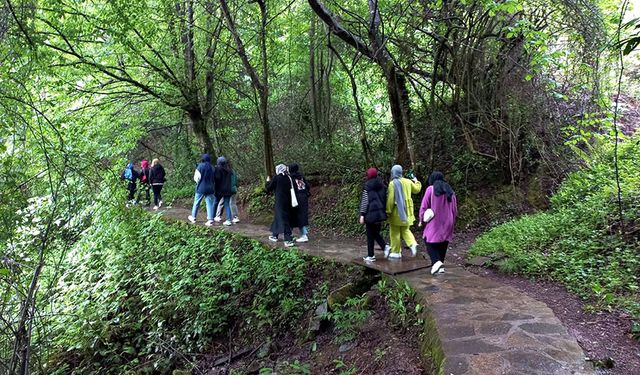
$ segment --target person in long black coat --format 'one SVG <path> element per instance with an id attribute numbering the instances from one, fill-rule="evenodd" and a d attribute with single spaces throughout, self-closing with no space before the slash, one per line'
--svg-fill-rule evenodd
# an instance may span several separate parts
<path id="1" fill-rule="evenodd" d="M 217 164 L 215 168 L 214 178 L 215 182 L 215 196 L 214 209 L 217 209 L 219 202 L 223 201 L 224 210 L 227 218 L 222 224 L 227 226 L 232 225 L 232 216 L 230 206 L 230 199 L 233 194 L 232 191 L 232 171 L 225 157 L 221 155 L 217 160 Z"/>
<path id="2" fill-rule="evenodd" d="M 294 208 L 291 223 L 291 227 L 298 227 L 301 235 L 295 242 L 308 242 L 309 210 L 310 185 L 303 175 L 299 170 L 298 164 L 293 163 L 288 168 L 290 177 L 291 177 L 296 195 L 298 206 Z"/>
<path id="3" fill-rule="evenodd" d="M 289 247 L 294 245 L 292 238 L 292 232 L 290 224 L 290 219 L 292 212 L 291 190 L 293 186 L 290 178 L 287 173 L 286 165 L 280 164 L 276 166 L 276 175 L 272 179 L 267 178 L 266 190 L 270 193 L 273 192 L 275 196 L 274 218 L 271 227 L 271 233 L 270 240 L 276 242 L 280 233 L 284 233 L 285 246 Z"/>

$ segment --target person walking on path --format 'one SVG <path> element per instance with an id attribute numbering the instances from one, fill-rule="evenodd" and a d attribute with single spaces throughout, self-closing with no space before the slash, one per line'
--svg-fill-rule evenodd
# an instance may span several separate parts
<path id="1" fill-rule="evenodd" d="M 150 171 L 149 164 L 147 160 L 141 160 L 140 182 L 141 186 L 140 185 L 140 190 L 138 194 L 138 201 L 141 201 L 140 196 L 144 191 L 146 201 L 146 205 L 149 206 L 151 202 L 150 195 L 150 184 L 149 175 Z"/>
<path id="2" fill-rule="evenodd" d="M 194 173 L 194 180 L 196 183 L 196 189 L 192 211 L 191 215 L 188 216 L 188 220 L 192 223 L 196 222 L 198 208 L 203 198 L 205 199 L 207 214 L 207 221 L 205 225 L 209 226 L 213 225 L 214 213 L 214 194 L 215 190 L 214 179 L 214 169 L 210 162 L 210 156 L 207 154 L 203 154 L 201 163 L 199 163 Z"/>
<path id="3" fill-rule="evenodd" d="M 224 156 L 220 156 L 217 160 L 217 164 L 215 168 L 214 178 L 215 180 L 215 199 L 214 208 L 217 208 L 219 202 L 223 201 L 224 210 L 227 218 L 223 223 L 223 225 L 228 226 L 232 225 L 232 216 L 230 206 L 230 198 L 232 195 L 232 172 L 228 163 Z"/>
<path id="4" fill-rule="evenodd" d="M 310 185 L 303 175 L 299 170 L 299 165 L 294 163 L 288 167 L 289 173 L 293 184 L 298 206 L 293 209 L 292 223 L 294 223 L 293 227 L 298 227 L 300 231 L 300 236 L 295 242 L 308 242 L 309 208 Z"/>
<path id="5" fill-rule="evenodd" d="M 152 160 L 151 169 L 149 173 L 149 182 L 150 182 L 154 197 L 154 205 L 153 209 L 156 210 L 162 206 L 162 200 L 161 193 L 163 186 L 166 181 L 165 175 L 165 171 L 162 165 L 160 164 L 159 159 L 156 158 Z"/>
<path id="6" fill-rule="evenodd" d="M 411 248 L 412 256 L 415 256 L 417 252 L 417 243 L 410 229 L 414 221 L 414 208 L 413 201 L 411 196 L 420 192 L 421 188 L 421 184 L 414 175 L 410 175 L 411 179 L 402 177 L 403 171 L 401 165 L 394 165 L 391 170 L 391 174 L 392 180 L 389 186 L 386 204 L 386 212 L 390 228 L 391 253 L 387 256 L 391 259 L 401 259 L 401 238 Z"/>
<path id="7" fill-rule="evenodd" d="M 233 218 L 231 221 L 232 223 L 236 223 L 240 222 L 238 215 L 238 211 L 236 199 L 237 189 L 237 175 L 231 163 L 231 161 L 227 160 L 227 164 L 231 172 L 231 195 L 229 200 L 229 204 Z M 214 219 L 217 223 L 221 221 L 222 213 L 224 206 L 224 200 L 220 200 L 217 206 L 216 211 L 216 215 Z"/>
<path id="8" fill-rule="evenodd" d="M 268 239 L 277 243 L 280 232 L 284 234 L 284 243 L 285 247 L 290 247 L 296 245 L 292 239 L 292 232 L 290 224 L 290 219 L 292 211 L 292 197 L 296 197 L 291 180 L 287 174 L 287 167 L 283 164 L 278 164 L 275 169 L 276 173 L 273 179 L 267 178 L 266 188 L 267 192 L 273 192 L 275 196 L 274 217 L 271 227 L 271 235 Z"/>
<path id="9" fill-rule="evenodd" d="M 428 254 L 432 263 L 431 274 L 444 273 L 444 261 L 448 245 L 452 239 L 455 222 L 457 215 L 457 202 L 455 194 L 452 188 L 444 179 L 444 175 L 440 172 L 434 171 L 430 176 L 428 180 L 428 187 L 426 190 L 420 206 L 419 215 L 420 227 L 424 222 L 423 238 L 425 242 Z"/>
<path id="10" fill-rule="evenodd" d="M 138 172 L 134 168 L 134 164 L 130 161 L 127 166 L 120 176 L 121 179 L 127 181 L 127 189 L 128 193 L 126 206 L 129 207 L 129 205 L 137 203 L 135 200 L 135 193 L 137 188 L 136 183 L 140 176 Z"/>
<path id="11" fill-rule="evenodd" d="M 378 176 L 377 168 L 369 168 L 367 171 L 367 180 L 364 185 L 359 208 L 360 217 L 359 220 L 360 224 L 364 224 L 366 228 L 368 256 L 362 258 L 368 262 L 376 261 L 374 253 L 374 242 L 378 243 L 385 254 L 385 258 L 389 254 L 390 246 L 386 244 L 380 233 L 383 223 L 387 218 L 385 207 L 386 189 L 382 181 Z"/>

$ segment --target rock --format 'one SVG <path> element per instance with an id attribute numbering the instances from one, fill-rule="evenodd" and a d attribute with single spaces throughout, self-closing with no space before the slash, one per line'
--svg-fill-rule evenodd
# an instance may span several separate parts
<path id="1" fill-rule="evenodd" d="M 328 311 L 328 305 L 326 301 L 325 302 L 316 307 L 315 314 L 313 314 L 317 317 L 323 317 Z"/>
<path id="2" fill-rule="evenodd" d="M 336 311 L 337 306 L 343 304 L 349 298 L 354 296 L 354 286 L 352 283 L 348 283 L 334 291 L 330 293 L 327 299 L 327 306 L 330 311 Z"/>
<path id="3" fill-rule="evenodd" d="M 350 343 L 345 343 L 340 346 L 338 350 L 342 353 L 346 352 L 356 347 L 356 343 L 354 342 L 348 342 Z"/>
<path id="4" fill-rule="evenodd" d="M 490 257 L 492 261 L 494 261 L 506 258 L 507 256 L 508 255 L 500 251 L 501 252 L 492 253 Z"/>
<path id="5" fill-rule="evenodd" d="M 270 341 L 266 341 L 258 350 L 256 356 L 261 359 L 266 357 L 270 354 L 271 348 L 271 343 Z"/>
<path id="6" fill-rule="evenodd" d="M 491 258 L 483 256 L 476 256 L 466 261 L 466 265 L 477 266 L 482 267 L 487 265 L 491 262 Z"/>

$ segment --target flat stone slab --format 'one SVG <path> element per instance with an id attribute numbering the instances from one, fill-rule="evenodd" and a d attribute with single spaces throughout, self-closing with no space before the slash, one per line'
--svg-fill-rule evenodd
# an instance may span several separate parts
<path id="1" fill-rule="evenodd" d="M 411 258 L 405 250 L 400 261 L 383 259 L 380 251 L 375 252 L 381 257 L 375 263 L 365 263 L 361 258 L 367 254 L 364 241 L 314 237 L 312 232 L 308 243 L 297 244 L 296 248 L 304 253 L 329 259 L 347 264 L 357 264 L 407 280 L 423 299 L 428 311 L 429 330 L 423 333 L 436 348 L 431 350 L 441 375 L 473 375 L 513 374 L 524 375 L 584 375 L 595 374 L 593 366 L 585 360 L 584 352 L 547 305 L 509 287 L 471 273 L 458 266 L 445 263 L 446 273 L 432 276 L 429 271 L 429 263 L 420 256 Z M 268 240 L 269 232 L 266 226 L 239 223 L 230 227 L 215 226 L 214 229 L 232 231 L 260 241 L 280 251 L 283 241 L 273 242 Z M 159 213 L 185 222 L 190 210 L 182 208 L 163 208 Z M 284 252 L 295 248 L 282 248 Z"/>
<path id="2" fill-rule="evenodd" d="M 366 262 L 361 258 L 363 257 L 353 258 L 352 263 L 385 273 L 391 275 L 395 275 L 418 270 L 430 267 L 430 264 L 422 256 L 410 257 L 403 256 L 401 259 L 388 259 L 386 258 L 378 259 L 374 262 Z"/>

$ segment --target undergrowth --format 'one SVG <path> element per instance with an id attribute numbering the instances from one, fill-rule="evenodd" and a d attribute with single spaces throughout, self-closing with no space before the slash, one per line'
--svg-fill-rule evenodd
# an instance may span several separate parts
<path id="1" fill-rule="evenodd" d="M 607 143 L 593 149 L 583 169 L 569 175 L 551 200 L 552 210 L 525 216 L 496 227 L 479 238 L 469 252 L 469 256 L 486 255 L 494 258 L 494 264 L 503 271 L 548 278 L 562 282 L 571 290 L 579 295 L 596 301 L 595 307 L 608 309 L 622 308 L 630 312 L 635 320 L 640 319 L 640 246 L 638 239 L 640 232 L 640 169 L 640 150 L 637 137 L 622 144 L 619 153 L 622 206 L 625 221 L 620 221 L 617 200 L 617 192 L 613 167 L 613 147 Z"/>
<path id="2" fill-rule="evenodd" d="M 305 289 L 306 273 L 318 265 L 308 261 L 298 252 L 272 250 L 255 241 L 221 231 L 212 232 L 201 227 L 166 222 L 158 216 L 150 217 L 140 210 L 108 209 L 97 214 L 99 224 L 92 227 L 70 254 L 65 272 L 58 286 L 63 296 L 54 308 L 56 319 L 50 331 L 58 349 L 49 359 L 50 372 L 79 374 L 164 373 L 194 360 L 192 354 L 209 351 L 216 340 L 225 340 L 231 332 L 251 332 L 251 338 L 264 337 L 279 331 L 291 332 L 305 312 L 309 288 Z"/>

